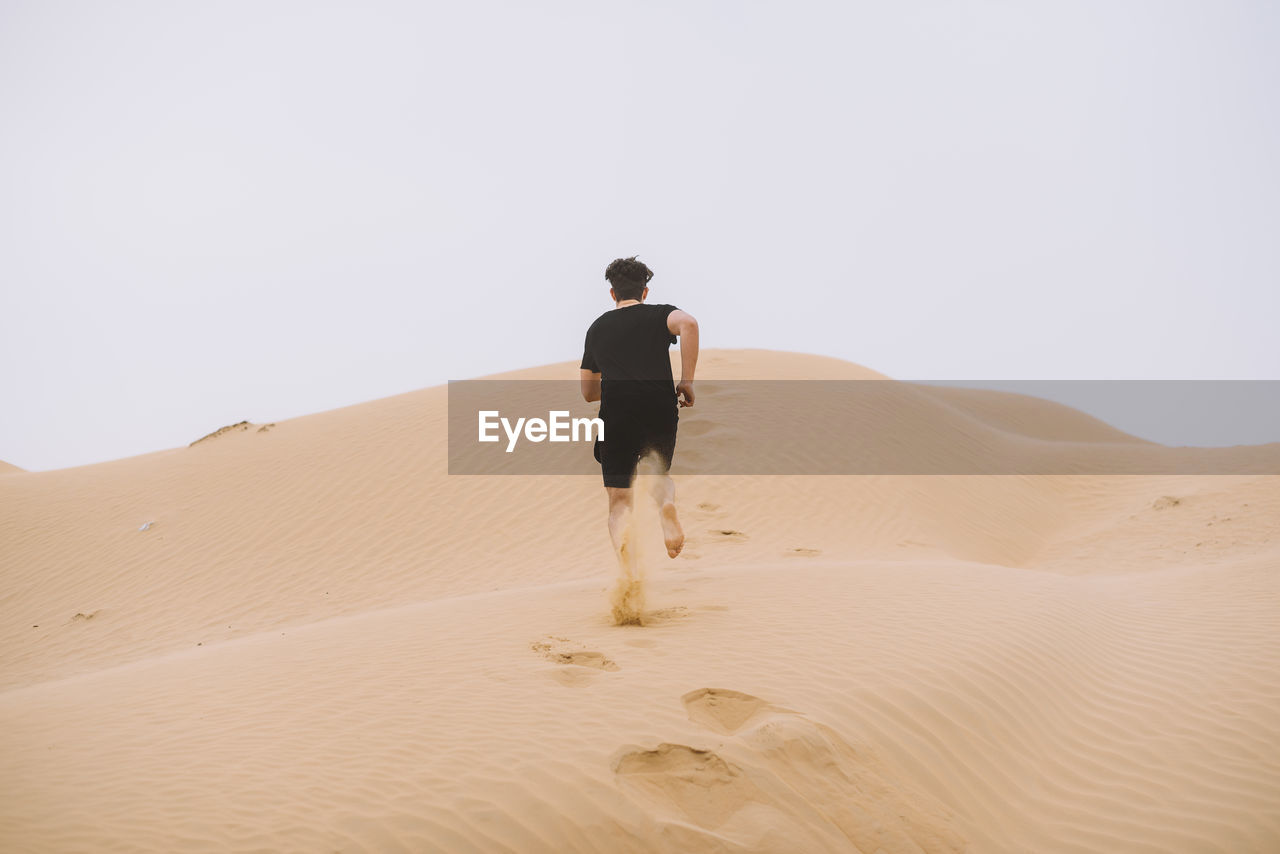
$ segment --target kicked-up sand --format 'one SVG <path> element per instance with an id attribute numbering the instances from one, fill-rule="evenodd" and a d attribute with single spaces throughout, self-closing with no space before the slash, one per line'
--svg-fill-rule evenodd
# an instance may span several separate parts
<path id="1" fill-rule="evenodd" d="M 269 425 L 240 423 L 188 446 L 86 467 L 35 473 L 0 465 L 0 851 L 613 852 L 1280 852 L 1280 476 L 683 476 L 676 452 L 677 501 L 687 540 L 678 559 L 667 560 L 655 509 L 636 519 L 634 561 L 622 576 L 605 527 L 606 501 L 597 476 L 447 476 L 445 388 L 439 387 Z M 1109 453 L 1158 453 L 1150 445 L 1047 402 L 939 389 L 923 432 L 955 418 L 985 443 L 1106 443 Z M 764 351 L 705 351 L 699 378 L 876 378 L 877 374 L 839 360 Z M 713 394 L 701 394 L 680 428 L 707 441 L 731 441 L 739 425 L 719 420 Z M 574 377 L 570 363 L 505 376 Z M 1244 451 L 1275 457 L 1276 445 Z"/>

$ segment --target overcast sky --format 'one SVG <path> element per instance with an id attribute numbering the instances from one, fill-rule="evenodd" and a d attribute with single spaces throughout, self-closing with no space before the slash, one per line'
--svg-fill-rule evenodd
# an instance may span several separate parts
<path id="1" fill-rule="evenodd" d="M 1280 379 L 1280 97 L 1280 5 L 1260 2 L 857 3 L 843 2 L 80 2 L 0 2 L 0 458 L 39 471 L 183 445 L 226 423 L 283 419 L 463 378 L 579 357 L 585 326 L 609 305 L 602 269 L 615 257 L 637 254 L 656 271 L 650 299 L 686 307 L 701 320 L 704 346 L 776 348 L 840 356 L 901 379 Z"/>

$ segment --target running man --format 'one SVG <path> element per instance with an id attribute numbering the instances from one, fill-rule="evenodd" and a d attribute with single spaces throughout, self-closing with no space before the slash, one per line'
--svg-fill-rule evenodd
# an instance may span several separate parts
<path id="1" fill-rule="evenodd" d="M 694 405 L 693 383 L 699 347 L 697 321 L 689 314 L 669 304 L 645 305 L 653 272 L 634 256 L 613 261 L 604 272 L 616 307 L 597 318 L 587 331 L 580 373 L 581 389 L 586 402 L 601 400 L 599 416 L 604 421 L 604 439 L 596 441 L 594 454 L 601 467 L 609 504 L 608 528 L 616 553 L 620 552 L 628 515 L 633 505 L 631 486 L 638 460 L 650 451 L 656 452 L 661 471 L 652 496 L 659 506 L 665 544 L 669 557 L 675 558 L 683 547 L 684 535 L 676 514 L 674 484 L 668 473 L 675 449 L 679 407 Z M 674 385 L 668 349 L 679 338 L 681 351 L 681 380 Z"/>

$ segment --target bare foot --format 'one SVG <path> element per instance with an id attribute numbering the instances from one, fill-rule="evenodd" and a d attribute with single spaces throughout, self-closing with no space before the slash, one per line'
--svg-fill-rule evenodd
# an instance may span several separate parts
<path id="1" fill-rule="evenodd" d="M 684 534 L 678 519 L 674 503 L 666 503 L 661 510 L 661 519 L 665 544 L 670 558 L 676 558 L 680 553 L 684 544 Z"/>

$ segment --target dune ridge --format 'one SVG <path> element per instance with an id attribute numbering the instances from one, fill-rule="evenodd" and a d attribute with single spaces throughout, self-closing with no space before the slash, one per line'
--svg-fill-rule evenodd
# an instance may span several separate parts
<path id="1" fill-rule="evenodd" d="M 0 847 L 7 850 L 674 851 L 1268 851 L 1280 849 L 1280 477 L 1259 475 L 933 477 L 682 476 L 677 452 L 678 499 L 688 539 L 680 559 L 647 555 L 642 625 L 615 626 L 609 598 L 617 579 L 597 477 L 447 477 L 445 388 L 435 387 L 109 463 L 0 478 L 0 718 L 7 772 L 0 795 Z M 1093 443 L 1149 454 L 1161 449 L 1056 404 L 946 388 L 930 401 L 930 419 L 954 419 L 990 442 Z M 699 374 L 706 379 L 886 379 L 862 366 L 805 354 L 707 350 Z M 706 397 L 683 421 L 714 441 L 736 441 Z M 500 374 L 504 378 L 573 377 L 573 363 Z"/>

